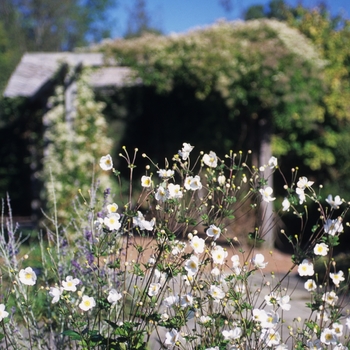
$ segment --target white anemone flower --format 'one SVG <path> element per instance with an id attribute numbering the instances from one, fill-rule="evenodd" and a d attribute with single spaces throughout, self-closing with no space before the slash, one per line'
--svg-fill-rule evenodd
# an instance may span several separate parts
<path id="1" fill-rule="evenodd" d="M 313 181 L 309 181 L 306 177 L 300 177 L 298 182 L 297 183 L 297 187 L 303 190 L 312 186 L 314 182 Z"/>
<path id="2" fill-rule="evenodd" d="M 115 289 L 111 289 L 109 292 L 107 299 L 108 302 L 113 305 L 117 304 L 118 301 L 122 298 L 122 294 L 120 293 Z"/>
<path id="3" fill-rule="evenodd" d="M 167 187 L 168 193 L 168 198 L 173 199 L 182 198 L 183 196 L 183 191 L 182 193 L 180 185 L 171 183 L 169 184 L 168 185 L 168 189 Z"/>
<path id="4" fill-rule="evenodd" d="M 269 165 L 270 169 L 276 168 L 278 164 L 278 161 L 276 157 L 272 156 L 269 160 L 268 163 L 268 167 Z"/>
<path id="5" fill-rule="evenodd" d="M 133 225 L 134 227 L 137 226 L 142 230 L 152 231 L 154 227 L 155 222 L 155 218 L 150 221 L 145 220 L 144 216 L 143 215 L 139 210 L 136 217 L 133 217 Z"/>
<path id="6" fill-rule="evenodd" d="M 339 337 L 343 335 L 343 325 L 337 322 L 336 322 L 332 324 L 332 329 L 334 333 L 337 337 Z"/>
<path id="7" fill-rule="evenodd" d="M 189 187 L 190 188 L 186 188 L 193 191 L 202 189 L 202 185 L 199 175 L 197 175 L 193 177 L 190 182 Z"/>
<path id="8" fill-rule="evenodd" d="M 157 269 L 155 269 L 154 272 L 154 276 L 153 276 L 155 280 L 156 281 L 162 284 L 164 284 L 164 282 L 165 282 L 167 278 L 167 274 L 164 272 L 162 272 Z"/>
<path id="9" fill-rule="evenodd" d="M 164 344 L 170 346 L 175 346 L 176 343 L 179 339 L 179 335 L 180 336 L 179 332 L 174 329 L 171 329 L 173 330 L 167 332 L 165 336 L 166 336 L 166 338 Z"/>
<path id="10" fill-rule="evenodd" d="M 224 186 L 226 183 L 226 177 L 223 175 L 219 175 L 217 179 L 218 182 L 220 186 Z"/>
<path id="11" fill-rule="evenodd" d="M 220 246 L 214 246 L 211 252 L 212 258 L 214 263 L 216 264 L 220 264 L 220 265 L 224 264 L 225 260 L 228 255 L 228 254 L 227 250 Z"/>
<path id="12" fill-rule="evenodd" d="M 279 321 L 279 317 L 278 313 L 271 311 L 270 311 L 266 313 L 267 316 L 265 320 L 261 321 L 261 327 L 264 328 L 273 328 L 277 325 Z"/>
<path id="13" fill-rule="evenodd" d="M 119 206 L 115 203 L 107 205 L 107 210 L 109 214 L 112 214 L 117 213 L 118 207 Z"/>
<path id="14" fill-rule="evenodd" d="M 113 167 L 113 162 L 112 158 L 108 153 L 106 156 L 102 156 L 99 164 L 102 169 L 103 170 L 107 171 L 112 169 Z"/>
<path id="15" fill-rule="evenodd" d="M 288 199 L 286 198 L 285 197 L 282 203 L 282 210 L 285 211 L 289 211 L 289 209 L 291 205 Z"/>
<path id="16" fill-rule="evenodd" d="M 160 317 L 160 320 L 164 322 L 168 320 L 169 319 L 169 315 L 165 312 L 163 312 Z"/>
<path id="17" fill-rule="evenodd" d="M 215 225 L 213 223 L 206 231 L 206 233 L 208 237 L 212 237 L 215 241 L 216 240 L 220 237 L 221 231 L 221 229 Z"/>
<path id="18" fill-rule="evenodd" d="M 183 145 L 182 149 L 178 151 L 178 153 L 182 158 L 184 161 L 188 159 L 190 152 L 193 150 L 194 146 L 192 146 L 188 143 L 183 143 Z"/>
<path id="19" fill-rule="evenodd" d="M 173 176 L 174 174 L 174 170 L 168 169 L 161 169 L 156 172 L 159 174 L 159 177 L 164 178 L 169 178 Z"/>
<path id="20" fill-rule="evenodd" d="M 101 229 L 103 225 L 104 219 L 100 217 L 98 217 L 94 222 L 94 228 L 98 229 L 97 230 Z"/>
<path id="21" fill-rule="evenodd" d="M 201 317 L 200 315 L 199 322 L 202 322 L 200 323 L 204 324 L 208 323 L 212 321 L 211 317 L 202 315 Z"/>
<path id="22" fill-rule="evenodd" d="M 281 341 L 281 337 L 278 331 L 274 329 L 270 328 L 266 329 L 263 329 L 260 336 L 260 339 L 264 341 L 267 346 L 270 347 L 274 346 L 279 345 L 280 341 Z"/>
<path id="23" fill-rule="evenodd" d="M 225 296 L 225 292 L 220 288 L 215 285 L 211 285 L 208 293 L 210 294 L 212 298 L 216 301 L 218 301 L 224 298 Z"/>
<path id="24" fill-rule="evenodd" d="M 239 255 L 234 255 L 231 257 L 232 265 L 233 263 L 233 268 L 236 268 L 241 266 L 240 261 L 240 259 Z"/>
<path id="25" fill-rule="evenodd" d="M 327 293 L 323 294 L 322 299 L 324 301 L 328 304 L 332 306 L 336 306 L 335 305 L 338 299 L 338 297 L 334 291 L 329 291 L 331 292 L 325 292 Z"/>
<path id="26" fill-rule="evenodd" d="M 52 298 L 52 299 L 51 303 L 53 304 L 58 302 L 59 301 L 63 291 L 63 288 L 51 287 L 50 286 L 49 294 Z"/>
<path id="27" fill-rule="evenodd" d="M 316 244 L 313 251 L 314 251 L 314 254 L 320 256 L 326 256 L 328 254 L 329 248 L 327 244 L 323 243 L 318 243 L 320 244 Z"/>
<path id="28" fill-rule="evenodd" d="M 340 270 L 336 273 L 330 273 L 330 277 L 335 285 L 338 287 L 339 287 L 340 282 L 344 281 L 345 279 L 344 274 L 342 270 Z"/>
<path id="29" fill-rule="evenodd" d="M 163 186 L 159 186 L 156 193 L 155 194 L 155 199 L 160 202 L 165 202 L 167 200 L 168 196 L 167 196 L 168 194 L 166 190 L 165 190 Z"/>
<path id="30" fill-rule="evenodd" d="M 291 308 L 290 300 L 290 296 L 288 295 L 284 295 L 286 296 L 281 297 L 278 299 L 278 303 L 282 310 L 289 311 Z"/>
<path id="31" fill-rule="evenodd" d="M 335 345 L 337 342 L 337 338 L 335 334 L 334 333 L 333 329 L 327 328 L 325 328 L 322 332 L 320 337 L 320 341 L 324 344 L 329 345 Z"/>
<path id="32" fill-rule="evenodd" d="M 87 311 L 91 309 L 96 306 L 96 303 L 93 297 L 90 297 L 86 295 L 83 295 L 81 303 L 79 304 L 79 308 L 84 311 Z"/>
<path id="33" fill-rule="evenodd" d="M 20 282 L 26 285 L 35 285 L 37 278 L 36 274 L 32 268 L 30 267 L 26 267 L 28 268 L 22 269 L 20 270 L 19 275 Z"/>
<path id="34" fill-rule="evenodd" d="M 271 306 L 276 305 L 279 299 L 279 297 L 273 292 L 269 293 L 271 294 L 266 295 L 264 299 L 265 299 L 267 305 Z"/>
<path id="35" fill-rule="evenodd" d="M 261 269 L 265 268 L 268 263 L 264 261 L 265 259 L 263 254 L 257 253 L 251 260 L 251 261 L 255 268 L 257 268 Z"/>
<path id="36" fill-rule="evenodd" d="M 324 309 L 317 311 L 316 315 L 317 319 L 318 320 L 322 320 L 323 323 L 324 321 L 324 323 L 329 321 L 329 313 L 325 310 Z"/>
<path id="37" fill-rule="evenodd" d="M 308 260 L 309 259 L 304 259 L 301 264 L 299 264 L 298 268 L 298 272 L 300 276 L 313 276 L 314 274 L 314 268 L 313 263 Z"/>
<path id="38" fill-rule="evenodd" d="M 139 226 L 141 230 L 152 231 L 154 227 L 155 222 L 156 224 L 156 219 L 153 218 L 153 219 L 149 221 L 145 220 L 141 220 L 141 223 L 140 221 Z"/>
<path id="39" fill-rule="evenodd" d="M 152 186 L 152 180 L 150 176 L 143 175 L 141 178 L 141 186 L 145 188 L 148 188 Z"/>
<path id="40" fill-rule="evenodd" d="M 326 202 L 330 205 L 332 209 L 338 209 L 339 207 L 342 203 L 342 201 L 339 195 L 335 196 L 335 197 L 333 201 L 333 197 L 330 193 L 326 199 Z"/>
<path id="41" fill-rule="evenodd" d="M 296 188 L 296 192 L 299 198 L 299 204 L 303 204 L 306 200 L 306 198 L 304 190 L 300 188 Z"/>
<path id="42" fill-rule="evenodd" d="M 5 306 L 4 304 L 0 304 L 0 322 L 5 318 L 7 318 L 9 314 L 6 310 L 5 312 Z"/>
<path id="43" fill-rule="evenodd" d="M 254 309 L 253 312 L 253 319 L 258 322 L 262 323 L 267 321 L 268 316 L 265 310 L 263 309 Z"/>
<path id="44" fill-rule="evenodd" d="M 334 236 L 338 233 L 342 232 L 343 230 L 342 219 L 340 218 L 336 218 L 338 219 L 330 220 L 332 219 L 327 219 L 324 225 L 324 229 L 325 233 L 327 233 L 332 236 Z"/>
<path id="45" fill-rule="evenodd" d="M 246 285 L 241 281 L 237 281 L 234 286 L 234 288 L 235 292 L 244 294 L 246 291 Z"/>
<path id="46" fill-rule="evenodd" d="M 336 344 L 333 348 L 333 350 L 349 350 L 348 347 L 340 343 Z"/>
<path id="47" fill-rule="evenodd" d="M 201 238 L 197 237 L 199 236 L 195 236 L 191 239 L 190 244 L 190 245 L 194 251 L 194 253 L 199 254 L 203 253 L 205 246 L 205 240 Z"/>
<path id="48" fill-rule="evenodd" d="M 184 182 L 184 185 L 185 189 L 195 191 L 195 190 L 199 190 L 202 188 L 202 184 L 199 175 L 195 175 L 197 176 L 187 176 Z"/>
<path id="49" fill-rule="evenodd" d="M 189 293 L 186 294 L 182 296 L 181 296 L 180 301 L 180 305 L 183 309 L 184 308 L 188 306 L 192 306 L 193 304 L 193 296 Z"/>
<path id="50" fill-rule="evenodd" d="M 209 154 L 204 154 L 203 159 L 204 164 L 205 164 L 209 167 L 213 168 L 217 167 L 217 163 L 218 159 L 216 153 L 212 151 L 210 151 Z"/>
<path id="51" fill-rule="evenodd" d="M 272 198 L 273 189 L 269 186 L 268 186 L 263 189 L 260 189 L 259 191 L 262 196 L 263 201 L 268 202 L 274 201 L 277 198 L 273 197 Z"/>
<path id="52" fill-rule="evenodd" d="M 283 343 L 282 343 L 278 345 L 273 349 L 276 350 L 287 350 L 289 349 L 288 345 L 287 345 Z"/>
<path id="53" fill-rule="evenodd" d="M 304 283 L 304 287 L 307 291 L 312 292 L 310 291 L 315 291 L 317 287 L 316 283 L 313 279 L 309 279 Z"/>
<path id="54" fill-rule="evenodd" d="M 177 255 L 183 252 L 185 249 L 187 245 L 185 242 L 182 242 L 178 240 L 176 240 L 172 242 L 172 253 L 173 255 Z"/>
<path id="55" fill-rule="evenodd" d="M 308 341 L 306 345 L 307 345 L 307 349 L 312 350 L 322 350 L 324 349 L 322 344 L 320 340 L 318 339 L 313 340 L 315 341 Z"/>
<path id="56" fill-rule="evenodd" d="M 68 291 L 76 292 L 77 288 L 76 286 L 80 283 L 80 280 L 78 278 L 74 278 L 71 276 L 67 276 L 65 281 L 62 281 L 62 286 L 63 290 Z"/>
<path id="57" fill-rule="evenodd" d="M 171 306 L 175 305 L 179 303 L 179 296 L 178 296 L 173 295 L 169 296 L 163 299 L 163 305 L 166 307 L 173 307 Z"/>
<path id="58" fill-rule="evenodd" d="M 104 225 L 111 231 L 117 230 L 121 227 L 121 223 L 119 222 L 120 216 L 118 213 L 110 213 L 112 214 L 108 214 L 103 220 Z"/>
<path id="59" fill-rule="evenodd" d="M 218 267 L 214 267 L 211 271 L 211 274 L 216 277 L 220 276 L 221 272 L 219 268 Z"/>
<path id="60" fill-rule="evenodd" d="M 156 268 L 154 271 L 154 275 L 153 278 L 158 282 L 162 284 L 164 284 L 167 279 L 168 276 L 166 272 L 162 272 Z"/>
<path id="61" fill-rule="evenodd" d="M 235 328 L 230 330 L 226 330 L 222 331 L 222 335 L 224 336 L 225 340 L 232 340 L 239 339 L 241 337 L 242 333 L 242 329 L 239 327 L 235 327 Z"/>
<path id="62" fill-rule="evenodd" d="M 159 292 L 161 288 L 161 284 L 159 283 L 151 283 L 148 290 L 148 294 L 150 297 L 158 295 Z"/>
<path id="63" fill-rule="evenodd" d="M 187 272 L 188 275 L 193 276 L 198 272 L 199 268 L 199 264 L 198 257 L 194 255 L 192 255 L 185 263 L 184 267 Z"/>
<path id="64" fill-rule="evenodd" d="M 193 176 L 187 176 L 184 181 L 184 187 L 186 190 L 190 190 L 191 188 L 191 182 L 193 178 Z"/>

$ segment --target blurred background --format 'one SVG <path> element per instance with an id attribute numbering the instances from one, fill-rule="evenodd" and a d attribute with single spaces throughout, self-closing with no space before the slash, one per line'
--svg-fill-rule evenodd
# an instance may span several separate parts
<path id="1" fill-rule="evenodd" d="M 346 198 L 350 196 L 350 0 L 313 1 L 272 0 L 268 1 L 212 0 L 170 1 L 147 0 L 2 0 L 0 6 L 0 198 L 9 194 L 14 215 L 23 226 L 35 227 L 42 216 L 41 208 L 48 209 L 48 187 L 52 176 L 58 185 L 58 205 L 68 208 L 77 195 L 77 189 L 90 185 L 93 163 L 108 152 L 116 159 L 122 144 L 132 151 L 136 146 L 161 165 L 165 155 L 171 159 L 184 142 L 190 142 L 198 152 L 214 150 L 221 157 L 230 150 L 253 150 L 252 164 L 257 166 L 273 155 L 278 157 L 280 166 L 291 178 L 290 169 L 298 167 L 301 174 L 323 185 L 323 197 L 331 193 Z M 85 68 L 90 68 L 90 78 L 81 81 Z M 275 176 L 275 183 L 282 188 L 283 178 Z M 142 162 L 136 171 L 140 176 L 144 170 Z M 278 196 L 277 206 L 284 198 Z"/>

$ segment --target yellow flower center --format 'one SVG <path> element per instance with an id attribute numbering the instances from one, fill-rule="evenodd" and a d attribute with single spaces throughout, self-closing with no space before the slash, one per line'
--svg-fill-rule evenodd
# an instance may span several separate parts
<path id="1" fill-rule="evenodd" d="M 332 334 L 328 333 L 328 335 L 327 333 L 325 337 L 326 339 L 327 340 L 332 340 L 333 337 Z"/>
<path id="2" fill-rule="evenodd" d="M 190 266 L 192 269 L 195 269 L 197 266 L 195 262 L 193 261 L 191 261 Z"/>

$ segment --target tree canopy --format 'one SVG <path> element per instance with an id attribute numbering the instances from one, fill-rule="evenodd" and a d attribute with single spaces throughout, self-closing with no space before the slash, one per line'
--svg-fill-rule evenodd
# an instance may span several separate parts
<path id="1" fill-rule="evenodd" d="M 253 5 L 248 8 L 245 12 L 244 16 L 245 20 L 257 19 L 262 18 L 273 18 L 284 21 L 287 19 L 288 14 L 290 11 L 290 7 L 282 0 L 271 0 L 267 8 L 262 5 Z"/>
<path id="2" fill-rule="evenodd" d="M 53 51 L 72 50 L 77 47 L 86 44 L 87 40 L 94 41 L 99 41 L 101 38 L 110 36 L 110 30 L 107 13 L 112 7 L 114 3 L 112 0 L 85 0 L 81 1 L 73 0 L 52 1 L 42 0 L 2 0 L 0 7 L 0 19 L 4 24 L 10 37 L 16 44 L 20 44 L 25 51 Z M 15 32 L 21 35 L 18 39 L 13 36 Z"/>
<path id="3" fill-rule="evenodd" d="M 127 28 L 124 37 L 127 38 L 139 37 L 147 33 L 161 34 L 161 30 L 154 25 L 153 24 L 152 17 L 148 11 L 145 0 L 135 0 L 133 6 L 129 10 L 129 15 L 127 23 Z"/>
<path id="4" fill-rule="evenodd" d="M 323 123 L 319 125 L 318 132 L 308 142 L 308 149 L 316 151 L 315 144 L 323 143 L 326 147 L 318 147 L 318 156 L 306 164 L 314 170 L 323 170 L 317 175 L 321 179 L 328 179 L 327 183 L 329 190 L 340 191 L 350 191 L 350 182 L 347 175 L 350 168 L 348 157 L 350 150 L 349 135 L 350 127 L 350 22 L 341 15 L 332 15 L 324 4 L 320 3 L 318 7 L 310 9 L 303 6 L 291 7 L 282 0 L 278 0 L 284 11 L 287 23 L 308 37 L 319 52 L 325 63 L 323 72 L 326 89 L 319 106 L 324 110 Z M 246 14 L 251 14 L 250 18 L 270 17 L 272 12 L 263 7 L 259 14 L 256 8 L 250 7 Z M 328 158 L 327 166 L 323 166 L 319 161 L 321 157 Z M 277 1 L 271 1 L 270 8 L 272 3 Z"/>

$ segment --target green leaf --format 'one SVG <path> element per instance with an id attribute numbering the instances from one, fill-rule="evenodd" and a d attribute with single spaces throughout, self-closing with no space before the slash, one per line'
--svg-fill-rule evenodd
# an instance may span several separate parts
<path id="1" fill-rule="evenodd" d="M 256 232 L 252 232 L 248 234 L 248 235 L 249 240 L 251 240 L 257 243 L 263 243 L 266 241 L 260 237 L 259 236 Z"/>
<path id="2" fill-rule="evenodd" d="M 236 203 L 237 202 L 237 198 L 234 196 L 229 196 L 224 199 L 227 203 L 232 204 Z"/>
<path id="3" fill-rule="evenodd" d="M 89 332 L 89 335 L 90 341 L 97 343 L 103 341 L 101 340 L 105 340 L 104 339 L 100 333 L 96 330 L 93 330 Z"/>
<path id="4" fill-rule="evenodd" d="M 139 276 L 144 277 L 144 273 L 141 268 L 139 263 L 135 263 L 133 267 L 133 273 L 137 276 Z"/>
<path id="5" fill-rule="evenodd" d="M 181 223 L 186 223 L 186 224 L 191 226 L 195 226 L 197 223 L 195 218 L 188 217 L 181 215 L 180 217 L 179 215 L 178 222 Z"/>
<path id="6" fill-rule="evenodd" d="M 107 319 L 104 319 L 106 323 L 107 323 L 114 329 L 116 329 L 120 327 L 118 324 Z"/>
<path id="7" fill-rule="evenodd" d="M 332 235 L 328 236 L 329 244 L 334 247 L 335 246 L 339 245 L 340 244 L 339 240 L 339 236 L 330 236 Z"/>
<path id="8" fill-rule="evenodd" d="M 71 330 L 66 330 L 62 332 L 62 336 L 63 335 L 70 337 L 73 340 L 82 340 L 82 338 L 80 334 L 75 331 Z"/>
<path id="9" fill-rule="evenodd" d="M 319 227 L 319 225 L 315 225 L 311 228 L 313 229 L 311 230 L 313 233 L 316 232 Z"/>
<path id="10" fill-rule="evenodd" d="M 118 258 L 115 262 L 111 263 L 108 264 L 108 267 L 112 269 L 119 269 L 120 267 L 120 261 Z"/>

